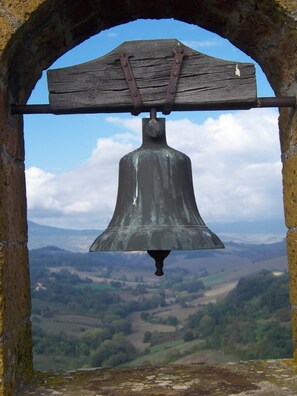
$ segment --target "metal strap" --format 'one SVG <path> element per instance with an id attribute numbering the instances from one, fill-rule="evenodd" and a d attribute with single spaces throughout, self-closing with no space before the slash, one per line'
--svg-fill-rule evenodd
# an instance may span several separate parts
<path id="1" fill-rule="evenodd" d="M 167 90 L 167 94 L 165 100 L 163 114 L 165 115 L 170 114 L 171 111 L 174 103 L 174 101 L 176 90 L 177 82 L 179 77 L 182 61 L 185 54 L 184 53 L 182 47 L 178 47 L 173 50 L 175 54 L 169 82 Z"/>
<path id="2" fill-rule="evenodd" d="M 141 111 L 142 106 L 143 108 L 143 104 L 141 96 L 137 86 L 129 60 L 129 56 L 130 57 L 134 55 L 128 55 L 125 53 L 120 53 L 119 56 L 122 69 L 124 73 L 131 96 L 134 104 L 134 108 L 132 112 L 130 112 L 134 115 L 138 115 Z"/>

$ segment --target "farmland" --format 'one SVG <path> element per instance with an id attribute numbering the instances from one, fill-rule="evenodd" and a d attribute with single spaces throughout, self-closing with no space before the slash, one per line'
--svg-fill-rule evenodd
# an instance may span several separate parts
<path id="1" fill-rule="evenodd" d="M 124 255 L 113 254 L 93 255 L 67 252 L 53 247 L 30 251 L 31 286 L 32 294 L 32 318 L 34 338 L 34 360 L 35 368 L 40 370 L 100 366 L 173 363 L 186 361 L 197 362 L 209 362 L 239 359 L 235 355 L 219 347 L 214 351 L 214 341 L 203 335 L 203 322 L 207 322 L 206 314 L 211 317 L 212 312 L 206 313 L 210 304 L 218 304 L 226 298 L 230 292 L 237 290 L 239 280 L 247 276 L 258 276 L 259 271 L 266 270 L 281 274 L 286 272 L 286 258 L 283 248 L 279 245 L 254 248 L 246 246 L 232 244 L 224 253 L 211 253 L 197 258 L 192 252 L 173 255 L 171 259 L 165 267 L 165 277 L 159 278 L 153 275 L 153 264 L 144 254 Z M 189 327 L 189 318 L 194 317 L 200 312 L 205 312 L 196 319 L 197 329 L 201 329 L 201 333 Z M 277 312 L 282 317 L 287 329 L 288 319 L 287 312 L 278 307 Z M 265 330 L 266 320 L 264 317 L 264 330 L 259 322 L 257 331 L 260 335 Z"/>

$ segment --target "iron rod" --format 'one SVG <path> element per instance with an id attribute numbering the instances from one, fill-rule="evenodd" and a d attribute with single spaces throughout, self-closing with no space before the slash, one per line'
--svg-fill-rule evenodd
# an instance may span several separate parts
<path id="1" fill-rule="evenodd" d="M 263 97 L 261 98 L 257 98 L 257 107 L 261 108 L 264 107 L 296 107 L 296 97 Z"/>
<path id="2" fill-rule="evenodd" d="M 11 105 L 11 113 L 15 115 L 16 114 L 51 114 L 53 113 L 50 105 L 46 104 L 36 104 L 30 105 L 18 104 L 15 104 Z"/>
<path id="3" fill-rule="evenodd" d="M 278 107 L 296 107 L 296 97 L 261 97 L 252 102 L 245 101 L 239 102 L 228 102 L 210 103 L 185 105 L 179 104 L 174 104 L 171 110 L 178 111 L 205 111 L 228 110 L 238 110 L 255 108 Z M 54 111 L 49 104 L 33 104 L 29 105 L 19 104 L 13 104 L 11 107 L 11 111 L 13 115 L 20 114 L 75 114 L 98 113 L 120 113 L 133 112 L 133 105 L 120 108 L 106 107 L 104 108 L 95 106 L 78 109 L 69 109 Z M 141 110 L 143 112 L 150 112 L 152 107 L 144 105 Z M 165 109 L 161 106 L 154 106 L 155 111 L 162 111 Z"/>

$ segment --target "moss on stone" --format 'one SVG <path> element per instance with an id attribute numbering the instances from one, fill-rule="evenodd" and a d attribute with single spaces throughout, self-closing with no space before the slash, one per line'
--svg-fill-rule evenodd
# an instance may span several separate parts
<path id="1" fill-rule="evenodd" d="M 272 360 L 268 361 L 257 361 L 230 363 L 219 365 L 200 365 L 195 364 L 179 366 L 126 368 L 122 369 L 97 369 L 49 373 L 36 373 L 34 383 L 28 388 L 22 391 L 22 396 L 39 395 L 42 391 L 46 394 L 58 394 L 66 396 L 77 394 L 81 396 L 118 395 L 140 395 L 144 396 L 163 395 L 201 395 L 226 396 L 231 394 L 252 395 L 262 395 L 277 396 L 282 395 L 293 396 L 297 387 L 296 365 L 290 360 Z"/>

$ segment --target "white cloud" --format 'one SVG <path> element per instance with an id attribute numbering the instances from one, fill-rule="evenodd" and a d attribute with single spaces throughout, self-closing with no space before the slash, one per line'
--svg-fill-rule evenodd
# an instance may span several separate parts
<path id="1" fill-rule="evenodd" d="M 277 112 L 273 110 L 252 110 L 239 112 L 235 114 L 225 114 L 216 119 L 209 119 L 202 125 L 194 124 L 187 120 L 175 123 L 171 127 L 168 122 L 168 141 L 173 146 L 188 154 L 192 160 L 197 202 L 203 216 L 213 221 L 222 220 L 255 220 L 260 216 L 261 218 L 282 217 L 281 168 L 277 120 Z"/>
<path id="2" fill-rule="evenodd" d="M 141 135 L 140 131 L 141 131 L 142 122 L 141 118 L 128 118 L 114 117 L 110 116 L 106 118 L 106 121 L 111 123 L 123 130 L 126 132 L 121 132 L 114 135 L 113 138 L 114 141 L 122 142 L 123 143 L 128 142 L 132 142 L 138 145 L 141 143 Z"/>
<path id="3" fill-rule="evenodd" d="M 109 32 L 106 32 L 106 36 L 110 38 L 114 38 L 119 36 L 118 35 L 116 32 L 107 31 Z"/>
<path id="4" fill-rule="evenodd" d="M 221 46 L 222 44 L 222 39 L 212 39 L 210 40 L 182 40 L 182 43 L 187 46 L 194 49 L 205 48 L 207 48 L 217 46 Z"/>
<path id="5" fill-rule="evenodd" d="M 29 168 L 26 172 L 29 219 L 44 224 L 75 228 L 85 228 L 98 227 L 108 222 L 115 202 L 116 196 L 118 165 L 119 159 L 125 154 L 133 149 L 132 144 L 123 144 L 115 142 L 111 139 L 99 139 L 96 147 L 91 154 L 87 162 L 70 171 L 56 175 L 49 174 L 39 169 L 33 168 Z"/>
<path id="6" fill-rule="evenodd" d="M 189 155 L 192 161 L 194 183 L 198 207 L 202 216 L 205 221 L 231 221 L 281 218 L 283 214 L 282 204 L 281 167 L 277 120 L 277 111 L 268 109 L 243 111 L 232 114 L 223 114 L 218 119 L 210 118 L 200 125 L 187 119 L 175 121 L 167 121 L 167 140 L 169 145 Z M 140 145 L 141 131 L 141 118 L 132 118 L 107 117 L 107 120 L 117 128 L 117 133 L 110 138 L 98 139 L 97 145 L 86 162 L 72 170 L 61 174 L 51 174 L 37 168 L 29 168 L 26 172 L 27 182 L 29 218 L 36 222 L 63 227 L 80 228 L 104 228 L 110 219 L 114 209 L 117 191 L 118 163 L 121 157 Z"/>

